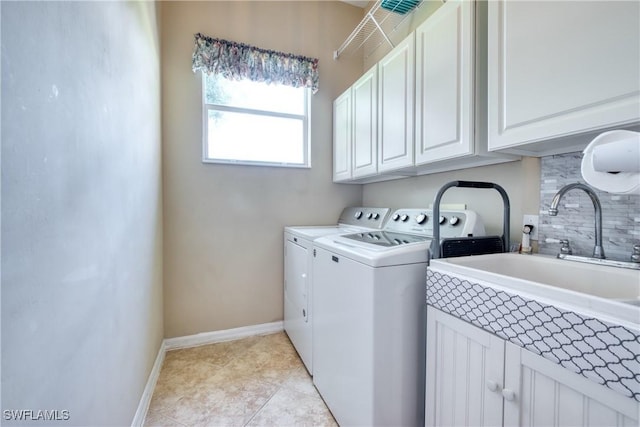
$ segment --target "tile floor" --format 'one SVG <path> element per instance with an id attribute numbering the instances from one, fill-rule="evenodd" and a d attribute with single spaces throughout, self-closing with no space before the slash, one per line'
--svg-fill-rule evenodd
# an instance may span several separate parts
<path id="1" fill-rule="evenodd" d="M 338 426 L 320 397 L 301 361 L 285 333 L 273 334 L 167 352 L 145 421 L 145 426 Z"/>

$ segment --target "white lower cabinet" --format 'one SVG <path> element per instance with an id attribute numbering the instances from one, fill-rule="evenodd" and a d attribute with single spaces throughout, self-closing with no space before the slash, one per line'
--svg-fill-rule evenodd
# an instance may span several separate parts
<path id="1" fill-rule="evenodd" d="M 497 387 L 503 384 L 504 352 L 505 341 L 496 336 L 429 306 L 427 311 L 426 388 L 425 422 L 427 426 L 496 426 L 502 424 L 503 399 L 499 393 L 490 391 L 487 386 L 494 383 Z"/>
<path id="2" fill-rule="evenodd" d="M 429 306 L 427 312 L 426 387 L 425 421 L 427 426 L 570 426 L 637 426 L 640 418 L 640 403 L 572 372 L 540 356 L 506 341 L 469 323 Z"/>
<path id="3" fill-rule="evenodd" d="M 640 405 L 635 401 L 583 377 L 534 353 L 510 343 L 506 343 L 505 354 L 505 379 L 504 390 L 513 391 L 513 399 L 504 403 L 504 425 L 511 426 L 638 426 Z"/>

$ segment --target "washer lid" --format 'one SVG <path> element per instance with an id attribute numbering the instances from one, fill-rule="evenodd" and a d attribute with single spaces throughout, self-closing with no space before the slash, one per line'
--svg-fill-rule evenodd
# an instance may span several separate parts
<path id="1" fill-rule="evenodd" d="M 336 234 L 340 234 L 355 233 L 362 230 L 367 230 L 366 228 L 362 227 L 340 225 L 336 226 L 291 226 L 285 227 L 285 232 L 289 233 L 297 237 L 309 240 L 314 240 L 320 237 Z"/>
<path id="2" fill-rule="evenodd" d="M 343 237 L 350 239 L 375 245 L 386 247 L 390 247 L 419 242 L 423 242 L 428 240 L 428 237 L 387 231 L 364 231 L 359 233 L 346 235 Z"/>
<path id="3" fill-rule="evenodd" d="M 357 240 L 345 238 L 345 235 L 333 235 L 319 238 L 313 241 L 314 248 L 318 248 L 325 249 L 334 254 L 348 258 L 361 263 L 375 268 L 380 267 L 420 263 L 426 263 L 428 259 L 429 250 L 432 240 L 428 237 L 421 240 L 404 244 L 388 246 L 384 246 L 377 244 L 373 244 Z"/>

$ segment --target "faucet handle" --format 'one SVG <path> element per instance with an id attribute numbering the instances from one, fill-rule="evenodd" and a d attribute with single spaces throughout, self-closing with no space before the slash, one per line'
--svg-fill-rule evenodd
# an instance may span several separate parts
<path id="1" fill-rule="evenodd" d="M 561 246 L 560 251 L 561 254 L 571 255 L 572 253 L 572 249 L 570 245 L 570 243 L 568 239 L 561 239 L 560 242 Z"/>
<path id="2" fill-rule="evenodd" d="M 635 244 L 633 247 L 633 251 L 631 257 L 631 262 L 640 263 L 640 244 Z"/>
<path id="3" fill-rule="evenodd" d="M 560 250 L 560 254 L 571 255 L 572 253 L 572 249 L 570 245 L 570 243 L 568 239 L 563 239 L 547 238 L 545 241 L 549 243 L 559 243 L 561 246 Z M 640 263 L 640 252 L 638 253 L 639 261 Z"/>

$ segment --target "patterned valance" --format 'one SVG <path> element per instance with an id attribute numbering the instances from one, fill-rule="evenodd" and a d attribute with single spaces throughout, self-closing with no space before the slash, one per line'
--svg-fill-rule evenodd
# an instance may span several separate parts
<path id="1" fill-rule="evenodd" d="M 210 73 L 220 74 L 226 78 L 234 80 L 246 79 L 268 83 L 277 83 L 290 86 L 311 88 L 314 94 L 318 89 L 318 59 L 263 49 L 239 43 L 208 37 L 198 33 L 195 37 L 195 46 L 192 61 L 192 68 L 194 72 L 199 71 Z"/>

